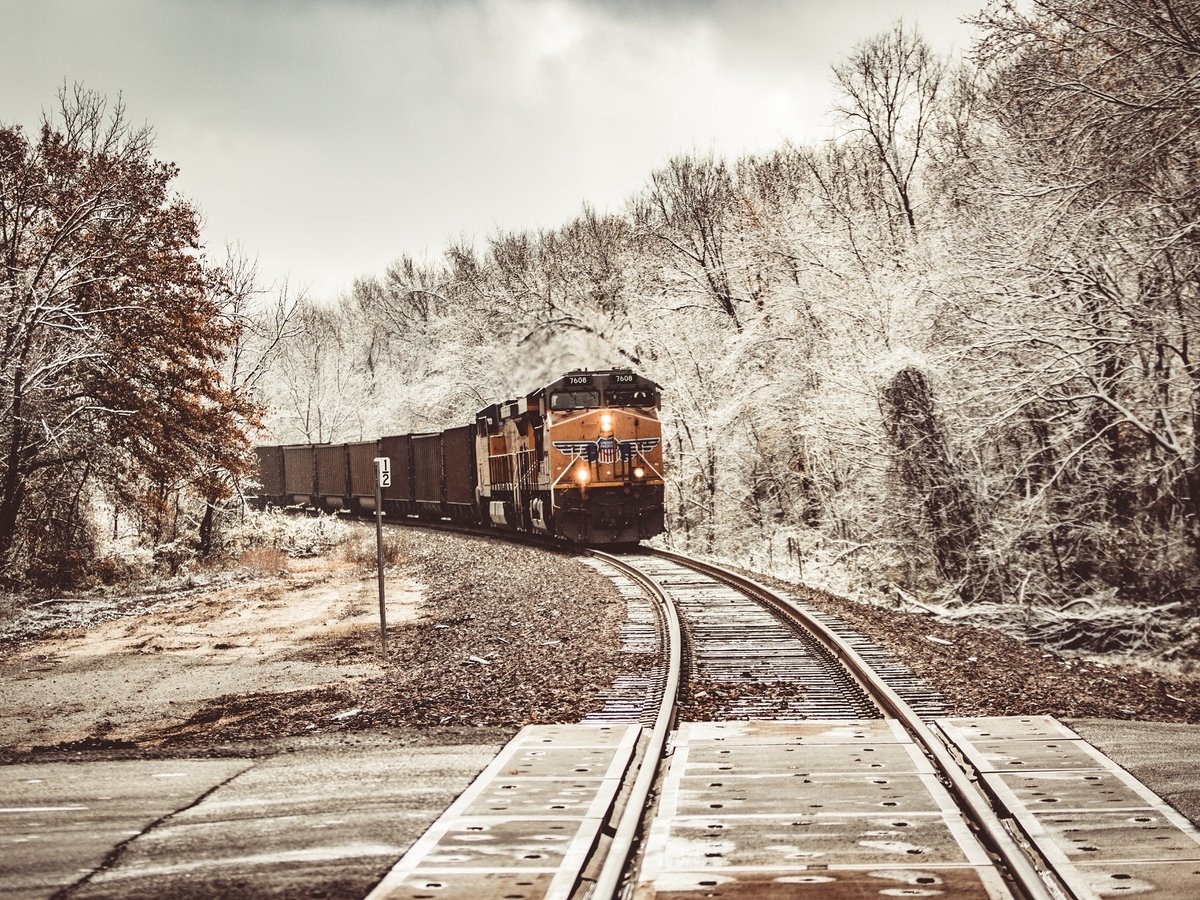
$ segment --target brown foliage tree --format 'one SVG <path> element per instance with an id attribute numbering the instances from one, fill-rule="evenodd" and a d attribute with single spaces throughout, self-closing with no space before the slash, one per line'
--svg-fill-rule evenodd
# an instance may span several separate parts
<path id="1" fill-rule="evenodd" d="M 45 120 L 35 141 L 18 126 L 0 127 L 0 302 L 4 325 L 0 357 L 0 565 L 11 567 L 25 521 L 31 491 L 46 483 L 59 492 L 67 485 L 94 482 L 115 495 L 154 504 L 191 481 L 209 498 L 229 490 L 221 473 L 242 471 L 246 464 L 246 424 L 256 416 L 256 407 L 225 384 L 219 370 L 236 330 L 211 294 L 199 250 L 197 213 L 169 190 L 177 167 L 153 158 L 150 131 L 130 128 L 119 101 L 110 111 L 104 99 L 79 87 L 60 95 L 59 121 Z"/>

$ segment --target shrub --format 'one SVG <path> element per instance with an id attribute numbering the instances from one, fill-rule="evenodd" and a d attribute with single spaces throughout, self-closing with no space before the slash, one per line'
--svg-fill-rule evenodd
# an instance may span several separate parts
<path id="1" fill-rule="evenodd" d="M 242 567 L 261 575 L 271 575 L 285 573 L 288 569 L 288 555 L 276 547 L 259 546 L 248 549 L 242 553 L 238 561 Z"/>
<path id="2" fill-rule="evenodd" d="M 343 550 L 344 557 L 350 562 L 360 566 L 374 568 L 377 564 L 377 540 L 374 531 L 367 533 L 363 533 L 348 541 Z M 383 562 L 386 567 L 395 567 L 403 558 L 403 543 L 401 535 L 389 528 L 383 532 Z"/>
<path id="3" fill-rule="evenodd" d="M 351 532 L 349 526 L 335 515 L 319 514 L 312 516 L 297 515 L 274 509 L 262 511 L 247 510 L 243 521 L 228 530 L 225 544 L 231 556 L 236 558 L 256 547 L 272 547 L 293 559 L 315 556 L 328 551 L 346 542 Z"/>

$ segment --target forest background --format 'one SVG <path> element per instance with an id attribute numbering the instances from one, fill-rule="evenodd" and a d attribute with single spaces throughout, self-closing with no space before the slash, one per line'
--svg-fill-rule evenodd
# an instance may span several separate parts
<path id="1" fill-rule="evenodd" d="M 521 395 L 571 369 L 628 366 L 662 384 L 669 454 L 667 544 L 874 599 L 982 615 L 1017 604 L 1039 623 L 1118 616 L 1150 631 L 1163 651 L 1196 646 L 1192 621 L 1200 603 L 1200 187 L 1200 7 L 1192 0 L 1034 0 L 994 4 L 975 20 L 977 42 L 969 59 L 939 58 L 911 26 L 899 22 L 834 66 L 841 134 L 830 142 L 730 160 L 695 153 L 670 159 L 615 213 L 588 209 L 556 229 L 495 232 L 482 246 L 454 243 L 435 261 L 400 258 L 382 274 L 364 274 L 332 305 L 259 283 L 252 260 L 237 250 L 202 273 L 212 327 L 204 357 L 221 390 L 198 390 L 197 409 L 222 410 L 221 428 L 253 430 L 262 441 L 347 441 L 462 424 L 489 402 Z M 138 518 L 143 540 L 184 553 L 219 548 L 221 520 L 233 520 L 249 457 L 237 440 L 169 470 L 132 461 L 118 435 L 111 455 L 84 454 L 25 472 L 26 489 L 52 497 L 53 480 L 79 486 L 71 503 L 28 505 L 5 562 L 11 574 L 40 556 L 82 503 L 103 499 L 111 515 Z M 115 400 L 69 421 L 114 419 L 122 410 Z M 6 447 L 25 420 L 10 414 L 0 424 Z M 21 296 L 10 264 L 0 303 Z M 10 479 L 20 463 L 9 453 L 0 474 Z M 4 391 L 16 383 L 6 360 Z"/>

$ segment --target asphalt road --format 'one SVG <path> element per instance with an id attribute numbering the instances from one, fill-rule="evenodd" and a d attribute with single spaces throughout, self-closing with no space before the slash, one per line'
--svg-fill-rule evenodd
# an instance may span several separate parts
<path id="1" fill-rule="evenodd" d="M 366 895 L 410 845 L 493 757 L 510 735 L 495 729 L 445 735 L 333 736 L 283 743 L 260 754 L 216 759 L 108 760 L 25 762 L 0 767 L 0 896 L 15 898 L 307 897 L 350 897 Z"/>
<path id="2" fill-rule="evenodd" d="M 1095 719 L 1067 720 L 1068 725 L 1154 791 L 1195 824 L 1200 827 L 1200 725 L 1137 722 Z"/>

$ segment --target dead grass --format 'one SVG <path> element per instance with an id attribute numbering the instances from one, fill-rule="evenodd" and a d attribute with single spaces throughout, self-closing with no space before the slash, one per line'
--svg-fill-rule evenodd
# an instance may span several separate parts
<path id="1" fill-rule="evenodd" d="M 338 617 L 342 619 L 347 619 L 356 617 L 364 614 L 369 611 L 368 606 L 360 599 L 350 599 L 340 606 L 336 608 L 335 612 Z"/>
<path id="2" fill-rule="evenodd" d="M 264 575 L 280 575 L 286 573 L 289 567 L 289 559 L 286 553 L 275 547 L 260 546 L 251 548 L 245 551 L 238 560 L 240 566 L 254 573 Z"/>
<path id="3" fill-rule="evenodd" d="M 355 565 L 367 568 L 375 568 L 377 564 L 377 544 L 374 532 L 359 536 L 346 543 L 343 549 L 344 558 Z M 401 536 L 390 530 L 383 534 L 383 560 L 385 567 L 394 567 L 403 560 L 402 543 Z"/>

